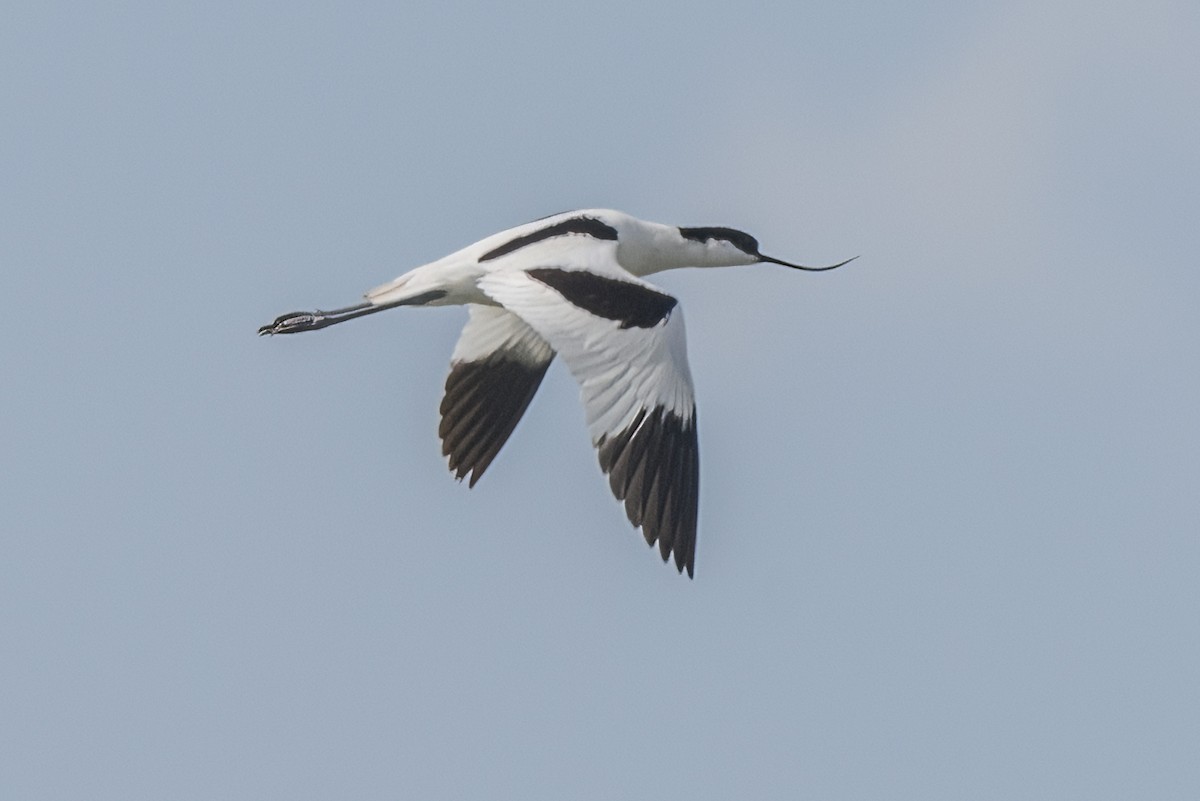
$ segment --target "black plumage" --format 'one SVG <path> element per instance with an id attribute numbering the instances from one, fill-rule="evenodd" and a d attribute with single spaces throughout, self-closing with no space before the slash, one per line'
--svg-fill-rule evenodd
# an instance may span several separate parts
<path id="1" fill-rule="evenodd" d="M 529 245 L 554 237 L 575 234 L 589 236 L 596 239 L 616 241 L 618 236 L 615 228 L 593 217 L 582 216 L 567 219 L 523 235 L 518 236 L 480 256 L 478 261 L 485 262 L 513 252 Z"/>
<path id="2" fill-rule="evenodd" d="M 638 328 L 652 328 L 666 320 L 679 301 L 673 297 L 635 282 L 611 278 L 584 270 L 571 270 L 549 267 L 538 267 L 526 271 L 531 277 L 555 290 L 566 300 L 582 310 L 603 318 L 619 321 L 621 329 Z"/>
<path id="3" fill-rule="evenodd" d="M 611 489 L 618 500 L 623 500 L 628 518 L 636 526 L 640 526 L 648 545 L 657 543 L 663 560 L 667 562 L 673 552 L 676 568 L 693 576 L 697 523 L 699 476 L 698 443 L 694 411 L 687 421 L 668 409 L 641 410 L 631 424 L 619 433 L 603 437 L 597 444 L 600 466 L 609 477 Z"/>
<path id="4" fill-rule="evenodd" d="M 443 454 L 449 457 L 449 467 L 460 481 L 470 473 L 469 486 L 473 487 L 493 460 L 512 432 L 537 391 L 549 365 L 549 360 L 534 364 L 493 353 L 483 360 L 452 363 L 440 409 L 442 417 L 438 433 L 443 442 Z"/>

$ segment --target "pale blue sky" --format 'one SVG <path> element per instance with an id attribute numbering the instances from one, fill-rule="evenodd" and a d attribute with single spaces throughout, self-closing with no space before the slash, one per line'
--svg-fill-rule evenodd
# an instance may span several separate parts
<path id="1" fill-rule="evenodd" d="M 0 493 L 0 796 L 16 799 L 640 798 L 1193 799 L 1200 796 L 1200 321 L 1200 6 L 1155 1 L 1131 3 L 304 3 L 17 3 L 0 27 L 0 346 L 3 489 Z M 815 276 L 765 267 L 659 275 L 686 308 L 701 427 L 702 496 L 695 582 L 662 565 L 627 524 L 598 470 L 572 380 L 557 364 L 512 440 L 474 491 L 451 480 L 436 435 L 438 400 L 463 311 L 395 311 L 308 336 L 259 340 L 254 329 L 287 310 L 352 303 L 363 290 L 489 233 L 551 212 L 604 205 L 668 223 L 744 227 L 778 257 L 816 264 L 863 254 L 847 269 Z"/>

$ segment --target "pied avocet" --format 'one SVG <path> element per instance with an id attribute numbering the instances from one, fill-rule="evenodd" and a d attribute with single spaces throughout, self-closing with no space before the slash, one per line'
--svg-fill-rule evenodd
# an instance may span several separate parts
<path id="1" fill-rule="evenodd" d="M 508 438 L 530 402 L 556 352 L 579 382 L 591 438 L 616 498 L 623 501 L 628 518 L 667 561 L 673 552 L 676 568 L 693 576 L 697 522 L 699 466 L 693 385 L 687 362 L 683 317 L 676 300 L 641 277 L 673 268 L 734 266 L 765 262 L 808 271 L 831 270 L 848 262 L 815 269 L 763 255 L 754 236 L 726 227 L 679 227 L 643 221 L 618 211 L 593 209 L 558 214 L 500 232 L 368 291 L 363 303 L 333 311 L 292 312 L 259 329 L 259 334 L 288 334 L 319 329 L 394 307 L 466 305 L 470 315 L 453 353 L 443 399 L 439 432 L 451 471 L 474 486 Z"/>

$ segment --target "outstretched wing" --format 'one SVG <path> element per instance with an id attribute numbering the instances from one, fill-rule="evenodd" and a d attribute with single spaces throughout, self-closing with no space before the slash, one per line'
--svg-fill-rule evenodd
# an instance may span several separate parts
<path id="1" fill-rule="evenodd" d="M 472 304 L 468 306 L 470 316 L 453 353 L 440 410 L 442 417 L 438 432 L 443 442 L 443 454 L 449 457 L 449 467 L 460 481 L 470 472 L 469 486 L 473 487 L 507 440 L 534 396 L 554 355 L 550 345 L 517 316 L 499 307 Z"/>
<path id="2" fill-rule="evenodd" d="M 697 518 L 699 466 L 693 386 L 687 363 L 684 324 L 676 299 L 620 269 L 612 259 L 591 254 L 591 259 L 564 249 L 560 264 L 492 272 L 478 282 L 482 291 L 519 317 L 560 354 L 579 383 L 592 440 L 616 498 L 623 501 L 630 521 L 641 528 L 648 544 L 657 543 L 664 562 L 674 553 L 675 567 L 693 576 Z"/>

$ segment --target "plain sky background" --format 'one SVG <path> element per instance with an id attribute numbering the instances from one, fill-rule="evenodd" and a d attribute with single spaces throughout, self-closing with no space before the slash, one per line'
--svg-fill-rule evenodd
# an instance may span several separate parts
<path id="1" fill-rule="evenodd" d="M 0 455 L 0 796 L 6 799 L 652 798 L 1197 799 L 1200 791 L 1200 4 L 1031 1 L 1011 3 L 272 3 L 156 2 L 7 4 L 0 27 Z M 657 276 L 686 308 L 703 463 L 696 580 L 682 578 L 645 547 L 602 480 L 570 375 L 557 363 L 513 438 L 473 492 L 448 475 L 436 435 L 437 407 L 463 310 L 399 310 L 312 335 L 260 340 L 254 330 L 286 310 L 352 304 L 363 290 L 495 231 L 566 208 L 608 206 L 666 223 L 744 227 L 777 257 L 818 264 L 863 255 L 846 269 L 815 276 L 768 266 Z"/>

